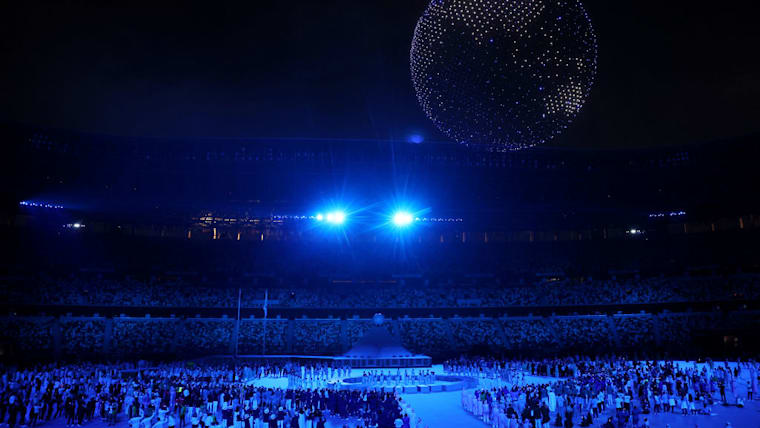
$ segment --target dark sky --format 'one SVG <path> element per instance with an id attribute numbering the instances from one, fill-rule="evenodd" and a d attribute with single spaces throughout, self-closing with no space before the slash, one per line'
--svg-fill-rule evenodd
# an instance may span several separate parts
<path id="1" fill-rule="evenodd" d="M 417 104 L 409 74 L 409 49 L 414 25 L 427 4 L 421 0 L 304 1 L 174 2 L 48 1 L 4 1 L 0 7 L 0 46 L 3 62 L 0 72 L 0 120 L 117 135 L 216 137 L 267 137 L 405 138 L 419 132 L 429 140 L 447 140 L 426 119 Z M 600 40 L 598 80 L 588 103 L 572 127 L 552 144 L 587 147 L 625 147 L 663 145 L 709 140 L 760 131 L 760 31 L 748 2 L 704 2 L 672 0 L 586 0 L 585 4 Z"/>

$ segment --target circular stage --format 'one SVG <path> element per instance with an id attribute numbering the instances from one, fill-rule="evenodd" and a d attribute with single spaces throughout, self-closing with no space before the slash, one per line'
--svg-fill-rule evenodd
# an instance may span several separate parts
<path id="1" fill-rule="evenodd" d="M 428 393 L 454 391 L 476 387 L 478 383 L 477 379 L 471 377 L 447 375 L 436 375 L 434 384 L 416 385 L 393 385 L 389 383 L 381 385 L 375 384 L 364 384 L 364 377 L 350 377 L 334 382 L 339 389 L 362 390 L 367 389 L 381 390 L 386 392 L 409 393 Z"/>

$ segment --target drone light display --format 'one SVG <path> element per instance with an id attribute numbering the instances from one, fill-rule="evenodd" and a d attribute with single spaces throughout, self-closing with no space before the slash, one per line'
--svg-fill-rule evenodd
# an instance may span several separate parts
<path id="1" fill-rule="evenodd" d="M 533 146 L 547 142 L 567 128 L 585 103 L 594 81 L 597 61 L 597 42 L 590 20 L 580 0 L 432 0 L 416 25 L 410 53 L 412 81 L 420 104 L 426 114 L 443 133 L 460 143 L 485 146 L 494 150 L 514 150 Z"/>

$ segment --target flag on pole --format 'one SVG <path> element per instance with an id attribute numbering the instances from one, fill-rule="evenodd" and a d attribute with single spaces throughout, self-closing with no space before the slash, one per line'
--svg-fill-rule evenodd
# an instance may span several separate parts
<path id="1" fill-rule="evenodd" d="M 268 296 L 268 289 L 266 289 L 265 292 L 265 297 L 263 305 L 264 317 L 267 318 L 267 314 Z"/>

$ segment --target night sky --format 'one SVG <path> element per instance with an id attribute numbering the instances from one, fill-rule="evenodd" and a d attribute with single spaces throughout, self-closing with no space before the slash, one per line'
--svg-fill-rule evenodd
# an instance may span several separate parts
<path id="1" fill-rule="evenodd" d="M 422 0 L 332 1 L 166 2 L 148 2 L 62 1 L 4 1 L 0 7 L 0 47 L 4 56 L 0 74 L 0 120 L 114 135 L 197 137 L 314 137 L 402 139 L 419 132 L 429 141 L 446 141 L 446 137 L 435 129 L 419 109 L 410 80 L 409 51 L 414 25 L 427 4 Z M 748 2 L 589 0 L 585 3 L 599 39 L 599 66 L 596 86 L 573 126 L 552 145 L 609 148 L 667 145 L 712 140 L 760 131 L 760 31 Z"/>

